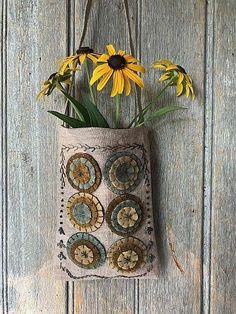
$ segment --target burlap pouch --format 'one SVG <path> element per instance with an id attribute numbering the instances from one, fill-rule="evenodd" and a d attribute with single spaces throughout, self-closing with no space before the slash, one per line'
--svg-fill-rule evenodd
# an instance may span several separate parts
<path id="1" fill-rule="evenodd" d="M 59 145 L 60 159 L 59 174 L 60 190 L 58 196 L 58 228 L 56 246 L 56 265 L 59 278 L 69 280 L 103 278 L 145 278 L 157 276 L 157 252 L 153 220 L 151 187 L 150 160 L 148 133 L 147 128 L 121 129 L 87 128 L 71 129 L 60 127 L 59 134 Z"/>

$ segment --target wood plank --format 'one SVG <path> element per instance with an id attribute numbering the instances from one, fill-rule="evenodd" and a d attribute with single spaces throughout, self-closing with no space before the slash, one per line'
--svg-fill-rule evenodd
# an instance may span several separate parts
<path id="1" fill-rule="evenodd" d="M 7 292 L 6 288 L 7 278 L 6 252 L 7 251 L 6 246 L 4 240 L 6 233 L 6 205 L 5 207 L 6 199 L 6 178 L 5 174 L 6 156 L 5 152 L 6 140 L 6 135 L 5 137 L 6 129 L 5 130 L 6 122 L 6 104 L 5 91 L 6 93 L 5 76 L 6 45 L 5 41 L 6 29 L 5 27 L 6 23 L 6 1 L 2 1 L 0 9 L 1 22 L 0 43 L 0 51 L 1 55 L 0 60 L 0 92 L 1 98 L 0 125 L 0 192 L 0 202 L 1 210 L 0 214 L 1 228 L 0 233 L 1 237 L 0 248 L 0 268 L 1 270 L 0 275 L 1 289 L 0 306 L 0 310 L 3 314 L 7 307 L 6 298 L 7 300 Z"/>
<path id="2" fill-rule="evenodd" d="M 236 65 L 235 61 L 236 51 L 236 44 L 235 40 L 236 26 L 235 18 L 236 14 L 236 10 L 235 1 L 231 0 L 227 1 L 217 0 L 215 3 L 213 20 L 214 22 L 214 43 L 213 66 L 212 70 L 213 76 L 213 85 L 212 89 L 213 97 L 213 158 L 212 177 L 212 226 L 211 287 L 211 313 L 235 313 L 236 304 L 235 299 L 236 284 L 235 267 L 235 262 L 236 258 L 235 251 L 235 211 L 236 205 L 235 196 L 236 192 L 235 185 L 236 170 L 235 166 L 236 162 L 236 149 L 235 128 L 236 114 L 235 110 L 236 102 L 235 87 L 236 81 L 235 77 Z"/>
<path id="3" fill-rule="evenodd" d="M 98 280 L 100 281 L 78 282 L 74 283 L 74 308 L 76 313 L 104 313 L 120 313 L 124 314 L 133 313 L 136 307 L 135 300 L 135 280 Z M 113 43 L 117 49 L 125 49 L 130 52 L 130 42 L 128 34 L 128 29 L 124 7 L 124 4 L 122 0 L 112 2 L 108 0 L 94 0 L 92 3 L 91 13 L 88 22 L 88 28 L 83 45 L 92 47 L 100 52 L 105 52 L 105 46 L 110 43 Z M 129 5 L 129 13 L 131 17 L 131 21 L 132 39 L 136 55 L 139 56 L 139 50 L 137 29 L 138 19 L 139 1 L 128 1 Z M 75 8 L 75 38 L 74 47 L 78 48 L 83 28 L 85 7 L 87 1 L 77 1 Z M 112 118 L 114 118 L 114 100 L 109 98 L 110 88 L 107 88 L 99 94 L 99 106 L 106 115 L 111 123 Z M 133 98 L 122 97 L 122 112 L 124 119 L 124 124 L 127 125 L 135 111 L 135 100 L 137 101 L 134 93 Z"/>
<path id="4" fill-rule="evenodd" d="M 57 147 L 56 120 L 45 111 L 50 108 L 63 108 L 57 96 L 48 100 L 43 104 L 36 103 L 36 94 L 40 87 L 41 82 L 56 70 L 55 58 L 63 57 L 66 51 L 66 6 L 55 0 L 47 1 L 25 1 L 9 0 L 7 14 L 7 138 L 7 154 L 8 158 L 7 169 L 8 204 L 6 209 L 8 214 L 7 237 L 3 240 L 7 242 L 8 252 L 8 301 L 10 313 L 64 313 L 66 309 L 65 283 L 57 281 L 53 278 L 52 266 L 53 250 L 55 238 L 56 217 L 56 187 L 55 174 L 57 170 Z"/>
<path id="5" fill-rule="evenodd" d="M 203 214 L 203 243 L 202 241 L 203 249 L 202 248 L 203 254 L 202 258 L 203 270 L 202 297 L 202 313 L 210 313 L 210 283 L 211 261 L 210 263 L 211 255 L 211 210 L 212 188 L 212 136 L 213 132 L 212 125 L 212 90 L 213 78 L 212 67 L 214 62 L 212 57 L 214 41 L 213 33 L 214 33 L 213 17 L 214 7 L 213 1 L 208 1 L 206 8 L 206 15 L 205 38 L 205 105 L 204 148 L 204 194 L 203 203 L 204 207 Z"/>
<path id="6" fill-rule="evenodd" d="M 192 104 L 182 96 L 177 102 L 188 106 L 189 111 L 176 113 L 158 122 L 152 124 L 153 136 L 152 148 L 153 156 L 153 172 L 154 210 L 156 214 L 159 255 L 161 266 L 160 279 L 151 281 L 143 280 L 139 282 L 139 313 L 201 313 L 201 253 L 202 230 L 203 152 L 203 109 L 204 53 L 205 3 L 201 1 L 188 2 L 184 1 L 168 1 L 168 6 L 166 1 L 142 1 L 142 28 L 141 41 L 142 45 L 141 58 L 146 67 L 155 59 L 168 58 L 181 65 L 191 74 L 197 88 L 197 100 Z M 143 95 L 143 101 L 147 101 L 152 99 L 154 92 L 155 81 L 159 75 L 150 69 L 146 81 L 147 90 Z M 160 105 L 177 103 L 173 90 L 161 100 Z M 170 246 L 174 247 L 176 256 L 184 271 L 183 273 L 177 268 L 170 250 Z"/>

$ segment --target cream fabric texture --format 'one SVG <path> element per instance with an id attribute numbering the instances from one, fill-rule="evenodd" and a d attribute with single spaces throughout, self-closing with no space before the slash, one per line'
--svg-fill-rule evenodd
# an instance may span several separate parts
<path id="1" fill-rule="evenodd" d="M 153 216 L 151 186 L 150 157 L 148 133 L 147 128 L 123 129 L 113 129 L 93 128 L 71 129 L 60 127 L 59 132 L 58 205 L 57 209 L 58 215 L 58 224 L 57 228 L 55 261 L 58 279 L 73 280 L 108 278 L 156 278 L 158 273 L 158 263 Z"/>

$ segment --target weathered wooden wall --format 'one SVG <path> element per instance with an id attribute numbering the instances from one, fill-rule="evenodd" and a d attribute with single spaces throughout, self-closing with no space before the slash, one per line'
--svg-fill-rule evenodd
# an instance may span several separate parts
<path id="1" fill-rule="evenodd" d="M 153 132 L 152 145 L 154 204 L 160 264 L 160 277 L 156 280 L 104 280 L 73 283 L 54 281 L 52 270 L 53 244 L 55 232 L 56 211 L 55 206 L 56 184 L 55 180 L 57 143 L 56 125 L 57 121 L 46 113 L 47 108 L 64 108 L 60 96 L 49 99 L 42 105 L 36 103 L 35 96 L 42 80 L 56 69 L 55 60 L 73 51 L 78 46 L 85 21 L 85 8 L 88 0 L 57 1 L 53 0 L 1 0 L 1 62 L 0 66 L 1 82 L 0 142 L 1 146 L 0 170 L 1 204 L 1 228 L 0 259 L 2 270 L 0 275 L 2 284 L 1 303 L 3 313 L 25 314 L 40 313 L 80 313 L 84 314 L 173 313 L 235 313 L 236 306 L 235 297 L 235 182 L 236 144 L 234 130 L 236 126 L 235 102 L 236 8 L 235 0 L 137 0 L 125 1 L 129 10 L 132 42 L 129 35 L 123 0 L 93 0 L 84 43 L 101 51 L 108 42 L 130 50 L 133 44 L 136 54 L 147 68 L 153 60 L 164 57 L 169 58 L 184 66 L 193 77 L 197 91 L 197 100 L 193 103 L 181 98 L 177 101 L 190 107 L 188 111 L 174 114 L 152 125 Z M 149 100 L 155 91 L 156 75 L 151 69 L 145 77 L 146 91 L 125 103 L 123 111 L 127 122 L 134 112 L 135 102 Z M 113 110 L 110 100 L 102 93 L 101 109 L 111 118 Z M 176 256 L 183 269 L 183 273 L 176 267 L 169 245 L 174 246 Z M 176 101 L 170 93 L 163 98 L 162 104 Z"/>

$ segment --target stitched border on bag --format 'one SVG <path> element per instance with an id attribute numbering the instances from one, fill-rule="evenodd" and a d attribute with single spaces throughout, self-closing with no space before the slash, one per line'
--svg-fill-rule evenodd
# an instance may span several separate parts
<path id="1" fill-rule="evenodd" d="M 60 161 L 60 171 L 61 177 L 60 175 L 61 188 L 64 189 L 65 185 L 66 174 L 65 157 L 65 152 L 69 152 L 71 150 L 75 151 L 83 149 L 85 153 L 86 152 L 94 152 L 97 150 L 101 150 L 102 152 L 111 151 L 124 150 L 128 149 L 129 150 L 133 150 L 137 149 L 141 150 L 141 157 L 143 162 L 144 170 L 144 181 L 146 186 L 150 188 L 150 171 L 148 165 L 148 160 L 146 156 L 146 150 L 143 144 L 132 143 L 134 144 L 126 144 L 122 145 L 118 144 L 113 146 L 109 145 L 105 146 L 101 146 L 97 145 L 91 146 L 87 144 L 82 144 L 74 145 L 70 144 L 66 146 L 67 145 L 62 145 L 60 156 L 61 160 Z M 120 275 L 110 277 L 98 275 L 90 274 L 82 276 L 76 276 L 72 274 L 68 268 L 63 265 L 61 259 L 66 258 L 61 251 L 58 257 L 60 261 L 60 269 L 68 274 L 69 277 L 73 279 L 83 279 L 93 277 L 104 279 L 115 278 L 137 278 L 146 276 L 153 268 L 153 264 L 152 263 L 155 257 L 152 253 L 149 256 L 149 265 L 147 265 L 147 272 L 143 273 L 139 275 L 130 276 Z M 153 231 L 153 228 L 149 226 L 146 229 L 146 233 L 150 235 Z M 154 242 L 150 239 L 148 249 L 150 250 Z M 58 230 L 60 234 L 64 233 L 62 226 Z M 151 210 L 148 208 L 149 204 L 147 201 L 147 211 Z M 147 200 L 149 200 L 150 196 L 147 196 Z M 149 193 L 149 190 L 146 191 Z"/>

